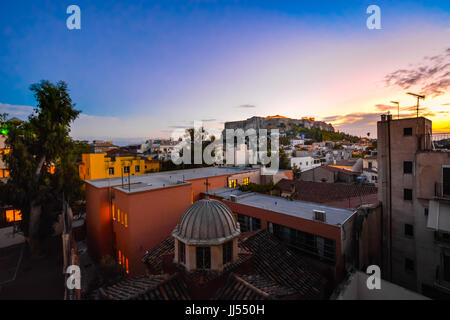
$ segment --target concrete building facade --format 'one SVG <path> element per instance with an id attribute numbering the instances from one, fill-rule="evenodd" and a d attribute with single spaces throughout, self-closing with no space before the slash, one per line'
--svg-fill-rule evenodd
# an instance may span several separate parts
<path id="1" fill-rule="evenodd" d="M 450 297 L 450 171 L 450 150 L 438 150 L 434 148 L 432 140 L 432 122 L 424 117 L 395 120 L 390 115 L 382 117 L 377 124 L 378 136 L 378 196 L 383 208 L 383 264 L 381 269 L 383 277 L 406 288 L 417 291 L 431 297 Z"/>

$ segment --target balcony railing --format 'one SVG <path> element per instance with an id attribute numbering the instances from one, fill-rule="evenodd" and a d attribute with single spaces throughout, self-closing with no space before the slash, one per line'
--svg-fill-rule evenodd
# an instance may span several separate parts
<path id="1" fill-rule="evenodd" d="M 435 185 L 435 197 L 440 198 L 449 199 L 450 201 L 450 183 L 444 183 L 444 184 L 436 182 Z"/>
<path id="2" fill-rule="evenodd" d="M 434 147 L 434 149 L 450 149 L 450 133 L 446 132 L 448 133 L 433 133 L 431 137 L 432 142 Z"/>

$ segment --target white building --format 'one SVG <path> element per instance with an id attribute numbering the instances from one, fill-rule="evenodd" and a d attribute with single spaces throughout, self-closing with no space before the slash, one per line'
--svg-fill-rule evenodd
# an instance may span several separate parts
<path id="1" fill-rule="evenodd" d="M 314 168 L 321 166 L 320 159 L 317 159 L 310 156 L 307 156 L 303 157 L 292 157 L 290 161 L 291 161 L 291 167 L 294 168 L 294 166 L 295 166 L 301 170 L 302 172 Z"/>

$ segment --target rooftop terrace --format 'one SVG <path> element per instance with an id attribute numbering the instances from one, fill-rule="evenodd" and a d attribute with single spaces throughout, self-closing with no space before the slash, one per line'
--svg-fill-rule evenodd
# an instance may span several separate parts
<path id="1" fill-rule="evenodd" d="M 353 215 L 354 211 L 352 210 L 337 208 L 316 203 L 294 200 L 294 201 L 279 197 L 250 192 L 243 192 L 237 189 L 222 188 L 218 189 L 208 191 L 209 195 L 218 197 L 226 200 L 231 201 L 231 195 L 235 195 L 234 202 L 253 207 L 267 210 L 300 218 L 308 220 L 313 220 L 313 210 L 325 211 L 326 215 L 326 224 L 337 226 L 344 223 L 347 219 Z"/>

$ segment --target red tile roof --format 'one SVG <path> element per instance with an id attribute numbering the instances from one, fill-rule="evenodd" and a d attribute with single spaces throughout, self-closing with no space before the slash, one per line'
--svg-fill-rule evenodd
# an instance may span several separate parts
<path id="1" fill-rule="evenodd" d="M 279 183 L 279 185 L 284 193 L 289 193 L 293 192 L 292 197 L 297 200 L 320 203 L 331 205 L 337 203 L 341 203 L 340 207 L 349 208 L 355 208 L 363 204 L 373 204 L 378 203 L 377 194 L 377 188 L 373 186 L 354 185 L 334 183 L 313 182 L 307 181 L 282 179 Z"/>
<path id="2" fill-rule="evenodd" d="M 215 272 L 186 272 L 181 266 L 174 275 L 162 274 L 125 279 L 113 286 L 96 290 L 95 299 L 150 299 L 161 300 L 190 299 L 189 292 L 189 283 L 203 284 L 210 281 L 216 281 L 222 275 L 224 276 L 222 284 L 211 295 L 210 299 L 244 300 L 281 299 L 285 298 L 308 299 L 317 299 L 324 298 L 327 281 L 326 277 L 320 273 L 300 254 L 291 250 L 278 239 L 266 230 L 261 230 L 254 232 L 240 234 L 239 239 L 239 260 L 221 273 Z M 148 265 L 151 272 L 163 272 L 163 257 L 173 253 L 174 240 L 170 236 L 154 249 L 146 253 L 142 260 Z M 238 266 L 246 261 L 251 257 L 251 269 L 246 268 L 242 269 Z"/>

